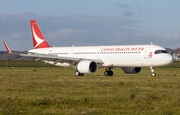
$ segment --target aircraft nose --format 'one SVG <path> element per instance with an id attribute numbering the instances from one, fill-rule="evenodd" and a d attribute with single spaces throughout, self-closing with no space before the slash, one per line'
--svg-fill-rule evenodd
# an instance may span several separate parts
<path id="1" fill-rule="evenodd" d="M 169 64 L 173 62 L 174 60 L 174 58 L 170 53 L 169 56 L 166 57 L 167 64 Z"/>

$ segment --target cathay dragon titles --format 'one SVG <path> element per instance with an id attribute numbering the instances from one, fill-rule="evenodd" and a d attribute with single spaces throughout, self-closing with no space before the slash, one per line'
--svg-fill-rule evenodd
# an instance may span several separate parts
<path id="1" fill-rule="evenodd" d="M 167 50 L 162 47 L 156 45 L 150 44 L 152 45 L 124 45 L 102 46 L 83 46 L 61 47 L 51 47 L 46 40 L 43 35 L 36 21 L 37 20 L 31 20 L 30 23 L 32 35 L 32 39 L 34 47 L 34 49 L 29 50 L 27 54 L 17 54 L 21 56 L 36 57 L 37 59 L 35 60 L 43 60 L 44 62 L 59 66 L 66 66 L 73 67 L 76 69 L 75 74 L 77 76 L 82 76 L 87 73 L 94 73 L 101 67 L 105 69 L 104 74 L 106 76 L 113 76 L 113 72 L 112 69 L 116 67 L 122 69 L 125 73 L 130 74 L 136 74 L 140 72 L 143 66 L 144 67 L 150 67 L 151 73 L 152 71 L 152 76 L 156 76 L 156 74 L 154 70 L 154 67 L 159 66 L 163 66 L 169 64 L 174 60 L 171 54 L 167 52 Z M 6 50 L 10 53 L 12 53 L 5 41 L 4 40 L 4 44 L 6 48 Z"/>

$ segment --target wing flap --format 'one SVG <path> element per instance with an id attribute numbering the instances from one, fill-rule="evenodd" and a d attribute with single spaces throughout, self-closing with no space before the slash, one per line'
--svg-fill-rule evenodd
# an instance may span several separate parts
<path id="1" fill-rule="evenodd" d="M 63 62 L 67 63 L 78 62 L 82 60 L 92 60 L 99 64 L 103 64 L 102 60 L 98 59 L 93 59 L 83 58 L 69 57 L 60 56 L 56 55 L 44 54 L 20 54 L 20 56 L 33 57 L 38 58 L 36 60 L 44 59 L 47 60 L 51 60 L 56 61 L 53 63 L 59 63 L 57 62 L 65 63 Z"/>
<path id="2" fill-rule="evenodd" d="M 34 55 L 28 54 L 20 54 L 20 56 L 32 57 L 44 59 L 53 59 L 66 60 L 79 61 L 79 58 L 67 57 L 60 56 L 56 55 L 42 54 L 32 54 Z"/>

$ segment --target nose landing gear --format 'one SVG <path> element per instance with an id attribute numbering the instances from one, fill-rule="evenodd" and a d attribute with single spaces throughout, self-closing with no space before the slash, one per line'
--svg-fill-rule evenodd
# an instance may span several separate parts
<path id="1" fill-rule="evenodd" d="M 154 67 L 151 66 L 150 69 L 152 73 L 152 75 L 151 73 L 152 77 L 155 77 L 156 75 L 154 68 Z"/>

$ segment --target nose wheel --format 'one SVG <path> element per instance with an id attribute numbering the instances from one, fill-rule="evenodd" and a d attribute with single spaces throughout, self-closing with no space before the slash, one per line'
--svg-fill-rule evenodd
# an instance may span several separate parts
<path id="1" fill-rule="evenodd" d="M 152 77 L 155 77 L 156 75 L 154 68 L 155 67 L 150 67 L 150 69 L 152 73 L 152 75 L 151 73 Z"/>

